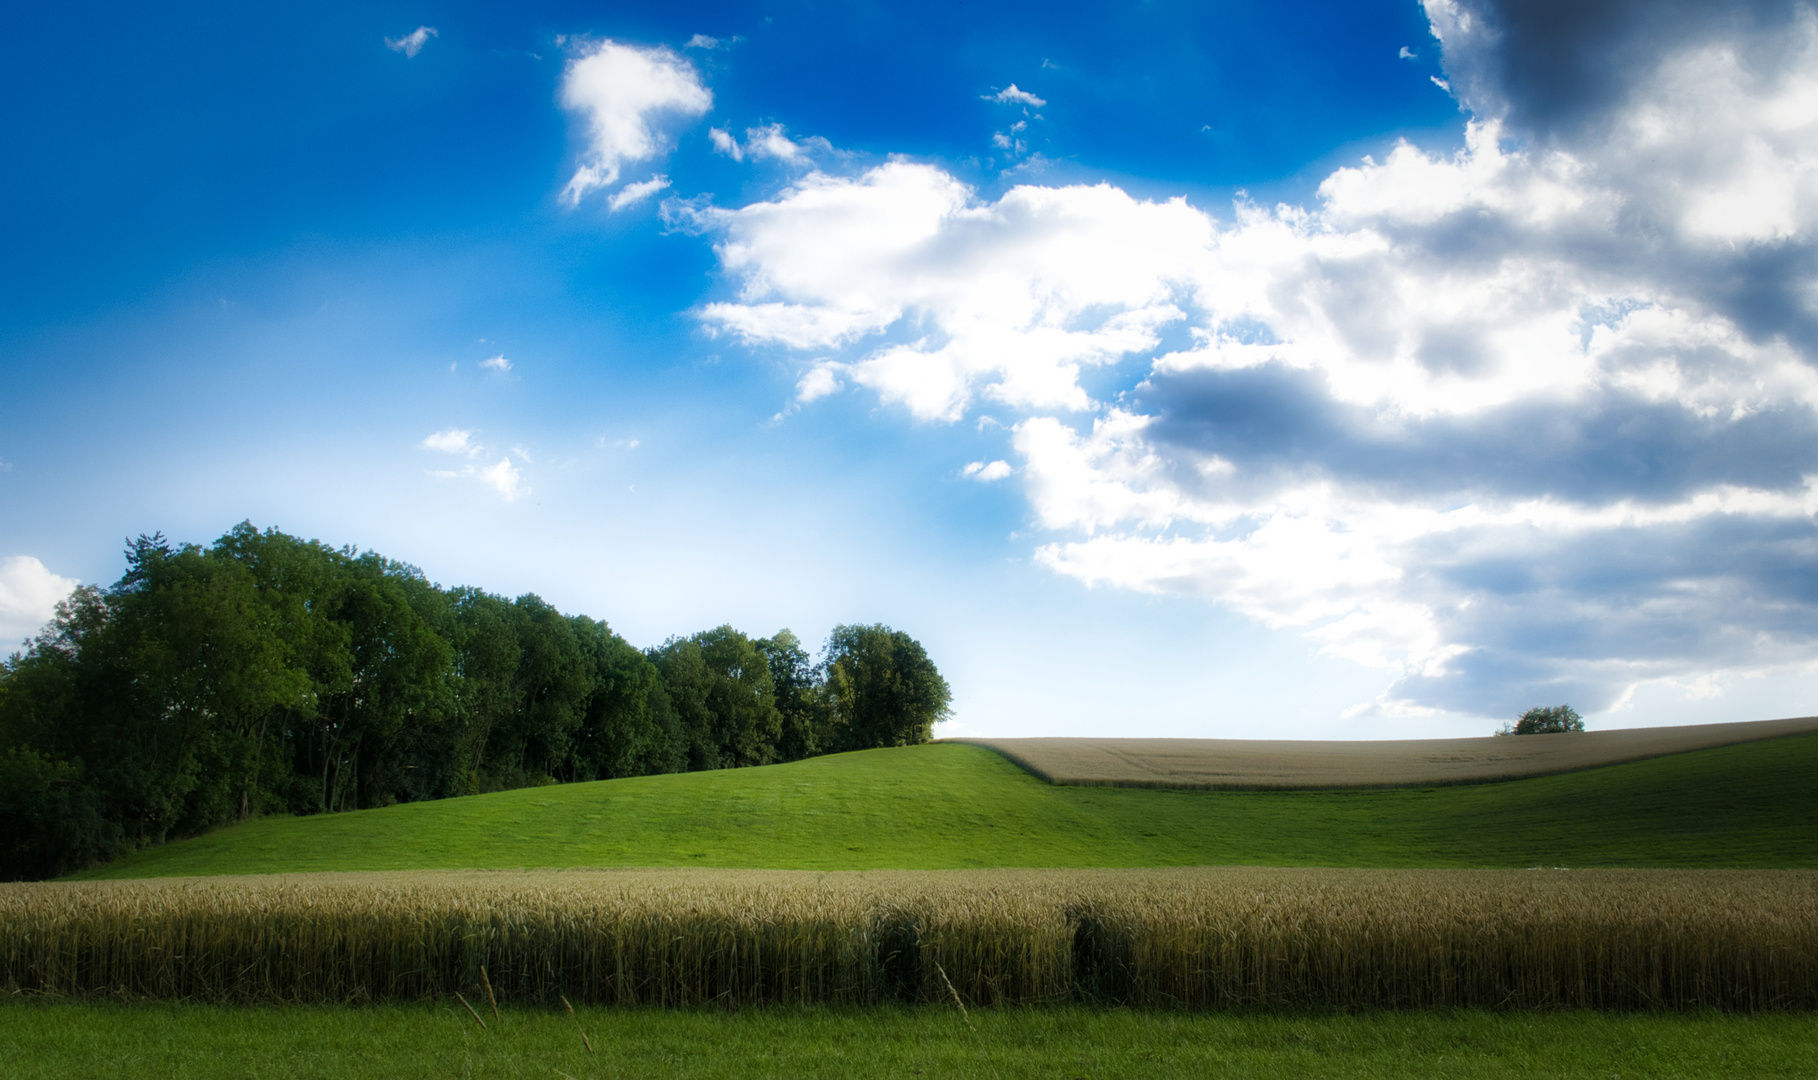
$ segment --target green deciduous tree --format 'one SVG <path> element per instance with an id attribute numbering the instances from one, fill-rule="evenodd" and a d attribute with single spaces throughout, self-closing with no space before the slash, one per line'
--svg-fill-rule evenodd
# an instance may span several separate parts
<path id="1" fill-rule="evenodd" d="M 128 544 L 125 573 L 112 587 L 76 589 L 43 633 L 0 665 L 0 877 L 46 876 L 266 812 L 321 813 L 544 783 L 765 764 L 833 750 L 921 742 L 947 710 L 948 688 L 918 643 L 884 626 L 837 627 L 818 666 L 787 629 L 757 641 L 725 625 L 640 652 L 599 620 L 565 614 L 533 595 L 510 600 L 472 588 L 441 588 L 408 564 L 241 523 L 206 549 L 144 535 Z"/>
<path id="2" fill-rule="evenodd" d="M 1581 732 L 1585 729 L 1580 715 L 1568 704 L 1550 707 L 1537 707 L 1527 710 L 1512 726 L 1506 724 L 1495 733 L 1498 735 L 1518 735 L 1548 733 Z"/>
<path id="3" fill-rule="evenodd" d="M 852 749 L 905 745 L 929 741 L 933 724 L 949 715 L 951 691 L 921 645 L 907 634 L 879 625 L 840 625 L 830 634 L 823 662 L 830 715 L 827 748 Z"/>
<path id="4" fill-rule="evenodd" d="M 820 741 L 827 729 L 829 712 L 827 699 L 811 658 L 796 635 L 785 628 L 769 638 L 757 640 L 754 644 L 765 658 L 771 676 L 780 723 L 780 734 L 777 741 L 777 758 L 783 761 L 799 760 L 820 753 Z"/>

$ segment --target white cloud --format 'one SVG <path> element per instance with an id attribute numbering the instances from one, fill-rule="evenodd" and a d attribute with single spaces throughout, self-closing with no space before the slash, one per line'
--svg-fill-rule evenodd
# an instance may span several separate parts
<path id="1" fill-rule="evenodd" d="M 695 33 L 684 46 L 685 49 L 695 49 L 712 50 L 718 48 L 721 43 L 720 39 L 700 33 Z"/>
<path id="2" fill-rule="evenodd" d="M 0 652 L 10 651 L 10 647 L 38 633 L 55 613 L 55 607 L 77 587 L 80 582 L 51 573 L 36 556 L 15 555 L 0 559 Z"/>
<path id="3" fill-rule="evenodd" d="M 470 430 L 456 429 L 449 429 L 426 436 L 420 445 L 424 448 L 452 454 L 472 454 L 480 452 L 480 448 L 470 440 L 473 434 Z"/>
<path id="4" fill-rule="evenodd" d="M 494 491 L 509 502 L 528 492 L 521 472 L 508 456 L 502 456 L 496 464 L 482 467 L 470 461 L 457 469 L 428 470 L 430 476 L 447 480 L 475 480 Z M 487 455 L 488 449 L 473 439 L 473 432 L 462 429 L 449 429 L 427 436 L 420 445 L 424 448 L 474 459 Z M 526 447 L 514 446 L 510 450 L 528 465 L 533 459 Z"/>
<path id="5" fill-rule="evenodd" d="M 754 158 L 771 158 L 790 163 L 798 162 L 805 159 L 803 148 L 785 136 L 783 125 L 774 123 L 765 127 L 747 129 L 746 135 L 745 152 Z"/>
<path id="6" fill-rule="evenodd" d="M 512 361 L 500 354 L 479 362 L 481 367 L 493 370 L 502 373 L 510 371 L 513 366 Z"/>
<path id="7" fill-rule="evenodd" d="M 826 362 L 816 365 L 803 375 L 797 384 L 797 401 L 803 403 L 811 402 L 837 392 L 841 387 L 839 376 L 845 366 L 837 363 Z"/>
<path id="8" fill-rule="evenodd" d="M 1036 553 L 1052 570 L 1098 586 L 1206 597 L 1270 626 L 1298 629 L 1325 652 L 1384 669 L 1397 683 L 1373 709 L 1407 712 L 1437 707 L 1495 715 L 1561 696 L 1595 709 L 1647 682 L 1720 688 L 1725 678 L 1802 662 L 1818 642 L 1818 534 L 1818 75 L 1818 19 L 1805 7 L 1780 31 L 1754 39 L 1703 31 L 1628 67 L 1557 130 L 1510 128 L 1539 109 L 1490 57 L 1474 70 L 1459 42 L 1501 50 L 1468 8 L 1429 0 L 1451 80 L 1479 109 L 1457 154 L 1432 153 L 1407 143 L 1327 177 L 1312 207 L 1237 204 L 1223 221 L 1182 201 L 1142 201 L 1114 187 L 1017 187 L 990 201 L 939 168 L 897 160 L 848 177 L 812 172 L 767 201 L 699 214 L 738 293 L 699 311 L 707 326 L 757 345 L 830 353 L 797 384 L 799 401 L 831 393 L 842 376 L 927 421 L 956 421 L 982 400 L 1023 412 L 1012 435 L 1034 519 L 1053 535 Z M 1133 357 L 1148 375 L 1115 404 L 1093 399 L 1083 377 Z M 1537 71 L 1551 73 L 1556 39 L 1539 36 Z M 1617 57 L 1628 44 L 1595 41 Z"/>
<path id="9" fill-rule="evenodd" d="M 419 53 L 430 37 L 436 36 L 438 32 L 435 28 L 421 25 L 413 31 L 398 38 L 386 38 L 385 43 L 389 49 L 403 53 L 408 58 L 413 58 Z"/>
<path id="10" fill-rule="evenodd" d="M 608 204 L 610 212 L 615 212 L 642 201 L 670 186 L 670 181 L 667 176 L 659 174 L 647 180 L 627 185 L 609 198 Z"/>
<path id="11" fill-rule="evenodd" d="M 750 341 L 819 349 L 886 337 L 849 365 L 850 377 L 927 420 L 956 420 L 977 394 L 1026 407 L 1088 408 L 1092 402 L 1077 382 L 1080 370 L 1155 346 L 1159 327 L 1182 317 L 1171 298 L 1176 281 L 1188 278 L 1211 236 L 1210 220 L 1181 201 L 1146 203 L 1107 185 L 1058 189 L 1023 186 L 988 204 L 954 178 L 931 166 L 896 161 L 848 178 L 811 173 L 774 200 L 706 216 L 726 237 L 717 249 L 725 266 L 743 280 L 738 301 L 709 304 L 700 312 L 708 324 Z"/>
<path id="12" fill-rule="evenodd" d="M 656 125 L 664 116 L 697 117 L 709 111 L 713 98 L 691 63 L 667 47 L 644 48 L 606 40 L 569 62 L 559 96 L 563 107 L 584 116 L 589 144 L 563 194 L 572 204 L 590 192 L 617 183 L 624 165 L 654 158 L 665 150 L 665 140 Z"/>
<path id="13" fill-rule="evenodd" d="M 755 160 L 774 159 L 789 164 L 807 164 L 809 160 L 807 153 L 808 144 L 824 152 L 833 153 L 831 145 L 818 137 L 807 140 L 807 144 L 795 142 L 787 137 L 783 124 L 773 123 L 767 126 L 746 129 L 743 146 L 728 130 L 717 128 L 709 129 L 709 138 L 717 152 L 731 157 L 736 161 L 742 161 L 748 156 Z"/>
<path id="14" fill-rule="evenodd" d="M 991 483 L 1008 477 L 1014 471 L 1007 461 L 995 460 L 988 463 L 980 461 L 971 462 L 962 469 L 962 476 L 983 483 Z"/>
<path id="15" fill-rule="evenodd" d="M 511 461 L 509 457 L 501 457 L 497 464 L 477 470 L 477 476 L 482 482 L 493 489 L 507 501 L 514 501 L 527 491 L 522 484 L 522 477 L 520 471 Z"/>
<path id="16" fill-rule="evenodd" d="M 1418 59 L 1418 53 L 1406 46 L 1400 48 L 1398 59 Z"/>
<path id="17" fill-rule="evenodd" d="M 999 103 L 1014 104 L 1020 104 L 1037 108 L 1043 107 L 1047 104 L 1046 100 L 1026 91 L 1020 89 L 1013 83 L 993 95 L 984 95 L 985 99 Z"/>
<path id="18" fill-rule="evenodd" d="M 736 138 L 724 129 L 715 127 L 709 129 L 709 138 L 716 151 L 720 153 L 731 157 L 736 161 L 743 161 L 743 151 Z"/>

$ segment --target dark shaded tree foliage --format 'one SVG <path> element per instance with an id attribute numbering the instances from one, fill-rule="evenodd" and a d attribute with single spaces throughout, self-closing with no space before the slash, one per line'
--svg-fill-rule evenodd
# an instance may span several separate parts
<path id="1" fill-rule="evenodd" d="M 823 663 L 830 717 L 823 745 L 830 749 L 853 750 L 927 742 L 934 723 L 947 717 L 951 698 L 949 687 L 918 642 L 901 632 L 882 625 L 852 625 L 837 627 L 830 636 Z"/>
<path id="2" fill-rule="evenodd" d="M 258 815 L 326 813 L 534 785 L 790 761 L 825 752 L 926 741 L 948 706 L 948 688 L 917 642 L 882 625 L 836 627 L 818 666 L 789 630 L 756 640 L 726 625 L 640 652 L 599 620 L 564 614 L 532 594 L 509 600 L 473 588 L 439 588 L 411 565 L 240 524 L 207 549 L 145 535 L 127 545 L 125 574 L 108 590 L 84 586 L 62 602 L 45 632 L 0 665 L 0 880 L 54 876 L 131 851 Z"/>

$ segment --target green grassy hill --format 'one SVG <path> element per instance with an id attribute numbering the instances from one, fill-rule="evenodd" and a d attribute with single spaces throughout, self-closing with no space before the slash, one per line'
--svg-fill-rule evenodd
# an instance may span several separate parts
<path id="1" fill-rule="evenodd" d="M 826 869 L 1013 867 L 1148 867 L 1212 864 L 1420 867 L 1629 866 L 1818 867 L 1818 734 L 1734 746 L 1570 774 L 1479 786 L 1308 792 L 1217 792 L 1055 787 L 1037 780 L 988 749 L 942 744 L 844 754 L 778 766 L 546 787 L 318 817 L 263 819 L 137 854 L 79 876 L 90 878 L 463 867 L 682 866 Z"/>

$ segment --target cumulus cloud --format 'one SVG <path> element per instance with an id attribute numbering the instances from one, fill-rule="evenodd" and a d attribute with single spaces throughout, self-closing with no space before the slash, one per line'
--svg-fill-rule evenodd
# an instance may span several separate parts
<path id="1" fill-rule="evenodd" d="M 588 143 L 575 174 L 564 189 L 564 197 L 573 204 L 592 191 L 617 184 L 624 165 L 652 159 L 668 147 L 658 124 L 667 117 L 695 118 L 710 110 L 713 97 L 690 62 L 667 47 L 641 47 L 605 40 L 569 61 L 559 96 L 563 107 L 583 117 Z"/>
<path id="2" fill-rule="evenodd" d="M 695 49 L 712 50 L 718 48 L 721 43 L 720 39 L 705 34 L 695 33 L 684 46 L 685 49 Z"/>
<path id="3" fill-rule="evenodd" d="M 54 614 L 56 605 L 70 594 L 79 583 L 51 572 L 35 556 L 15 555 L 0 559 L 0 650 L 21 642 L 38 633 Z"/>
<path id="4" fill-rule="evenodd" d="M 707 305 L 700 313 L 710 326 L 750 341 L 807 349 L 873 342 L 847 369 L 851 379 L 926 420 L 956 420 L 977 395 L 1029 408 L 1088 409 L 1093 403 L 1077 381 L 1082 367 L 1105 365 L 1158 344 L 1157 329 L 1183 315 L 1170 298 L 1212 238 L 1211 221 L 1182 201 L 1148 202 L 1106 185 L 1066 188 L 1016 187 L 995 201 L 981 201 L 969 187 L 934 166 L 894 160 L 849 178 L 813 172 L 773 199 L 734 210 L 704 210 L 706 222 L 724 233 L 717 247 L 723 265 L 743 279 L 739 299 Z"/>
<path id="5" fill-rule="evenodd" d="M 1469 110 L 1463 149 L 1439 154 L 1408 143 L 1329 175 L 1311 206 L 1237 204 L 1222 218 L 1181 201 L 1141 200 L 1113 187 L 1017 187 L 992 201 L 937 167 L 896 160 L 849 177 L 810 173 L 767 201 L 701 214 L 738 294 L 699 311 L 708 327 L 760 345 L 819 352 L 826 387 L 837 373 L 928 422 L 954 422 L 981 402 L 1021 411 L 1011 436 L 1034 521 L 1050 533 L 1036 555 L 1055 572 L 1106 587 L 1204 597 L 1384 672 L 1392 684 L 1376 708 L 1504 715 L 1544 699 L 1602 709 L 1651 681 L 1683 686 L 1808 664 L 1818 629 L 1818 157 L 1818 19 L 1808 5 L 1617 2 L 1531 6 L 1427 0 L 1448 80 Z M 1092 370 L 1139 363 L 1116 400 L 1089 393 Z"/>
<path id="6" fill-rule="evenodd" d="M 670 181 L 667 176 L 658 174 L 647 180 L 627 185 L 609 198 L 608 204 L 610 212 L 615 212 L 640 202 L 669 187 Z"/>
<path id="7" fill-rule="evenodd" d="M 413 58 L 419 53 L 430 37 L 436 36 L 438 32 L 435 28 L 421 25 L 413 31 L 398 38 L 385 38 L 385 44 L 393 51 L 401 52 L 408 58 Z"/>

